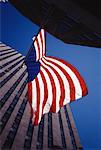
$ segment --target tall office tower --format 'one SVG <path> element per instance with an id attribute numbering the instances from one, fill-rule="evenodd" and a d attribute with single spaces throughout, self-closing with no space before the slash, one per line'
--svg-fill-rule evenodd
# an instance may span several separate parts
<path id="1" fill-rule="evenodd" d="M 67 150 L 71 150 L 82 149 L 77 131 L 71 111 L 69 105 L 64 106 L 59 112 L 60 113 L 53 114 L 51 113 L 44 115 L 39 125 L 34 127 L 31 122 L 30 113 L 30 106 L 27 97 L 27 73 L 26 66 L 22 65 L 24 61 L 24 56 L 23 56 L 19 53 L 10 47 L 2 43 L 0 43 L 0 52 L 1 54 L 0 59 L 1 61 L 0 66 L 1 70 L 0 75 L 0 84 L 1 88 L 0 95 L 1 99 L 0 103 L 1 121 L 0 125 L 1 125 L 0 131 L 1 137 L 0 136 L 1 145 L 1 149 L 4 150 L 10 150 L 8 149 L 15 150 L 37 150 L 35 149 L 44 150 L 50 150 L 48 149 L 55 150 L 59 149 L 63 150 L 65 149 Z"/>

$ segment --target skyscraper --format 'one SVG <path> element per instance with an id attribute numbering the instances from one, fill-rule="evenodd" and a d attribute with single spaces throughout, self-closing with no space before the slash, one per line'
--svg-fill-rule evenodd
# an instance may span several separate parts
<path id="1" fill-rule="evenodd" d="M 24 149 L 29 150 L 29 149 L 34 150 L 38 149 L 42 150 L 55 149 L 53 150 L 61 149 L 74 150 L 78 149 L 82 149 L 79 138 L 78 134 L 72 114 L 71 110 L 69 105 L 64 106 L 59 112 L 60 113 L 51 113 L 44 115 L 39 125 L 34 127 L 32 124 L 30 114 L 30 106 L 28 102 L 27 95 L 27 72 L 26 67 L 27 66 L 23 65 L 24 60 L 24 56 L 23 56 L 14 49 L 2 43 L 0 43 L 0 51 L 1 55 L 0 58 L 1 62 L 0 66 L 1 70 L 0 75 L 0 85 L 1 89 L 0 96 L 1 100 L 0 109 L 1 113 L 0 118 L 1 116 L 1 121 L 0 125 L 1 125 L 0 131 L 1 137 L 0 136 L 1 145 L 1 149 L 8 150 L 8 149 L 17 150 L 17 149 L 22 150 Z"/>

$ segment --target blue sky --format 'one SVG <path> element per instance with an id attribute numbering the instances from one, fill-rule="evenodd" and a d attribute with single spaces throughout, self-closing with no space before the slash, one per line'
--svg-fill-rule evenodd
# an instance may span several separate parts
<path id="1" fill-rule="evenodd" d="M 91 47 L 73 45 L 64 43 L 58 39 L 47 33 L 47 55 L 55 56 L 63 59 L 68 61 L 77 68 L 85 80 L 87 84 L 89 93 L 87 96 L 76 102 L 70 104 L 74 117 L 79 134 L 81 141 L 82 144 L 85 150 L 100 150 L 101 148 L 101 142 L 100 144 L 101 138 L 101 88 L 101 68 L 100 70 L 101 63 L 100 58 L 101 60 L 101 48 L 89 48 Z M 24 17 L 13 7 L 8 3 L 2 3 L 1 6 L 1 18 L 2 24 L 1 37 L 2 37 L 1 41 L 8 45 L 9 45 L 17 50 L 24 55 L 26 55 L 30 46 L 32 41 L 32 37 L 37 34 L 39 27 L 34 24 Z"/>

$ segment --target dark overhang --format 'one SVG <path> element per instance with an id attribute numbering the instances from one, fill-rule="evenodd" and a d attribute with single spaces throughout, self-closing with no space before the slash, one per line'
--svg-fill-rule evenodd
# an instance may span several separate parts
<path id="1" fill-rule="evenodd" d="M 47 31 L 48 32 L 61 40 L 66 43 L 72 44 L 76 44 L 88 46 L 99 47 L 101 48 L 101 11 L 99 3 L 96 2 L 94 3 L 93 4 L 91 0 L 87 1 L 87 0 L 81 2 L 80 0 L 71 0 L 73 1 L 67 0 L 23 0 L 25 1 L 20 0 L 14 1 L 16 0 L 10 0 L 10 1 L 22 14 L 28 18 L 34 23 L 40 26 L 44 26 L 44 27 Z"/>

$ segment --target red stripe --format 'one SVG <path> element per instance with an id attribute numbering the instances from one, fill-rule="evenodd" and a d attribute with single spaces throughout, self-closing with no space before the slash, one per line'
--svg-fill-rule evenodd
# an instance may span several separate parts
<path id="1" fill-rule="evenodd" d="M 45 67 L 41 64 L 43 68 L 44 68 L 48 75 L 50 79 L 52 88 L 52 93 L 53 91 L 52 96 L 53 96 L 52 99 L 52 104 L 50 110 L 52 112 L 56 112 L 56 87 L 54 81 L 54 80 L 51 74 L 46 67 Z M 48 90 L 49 90 L 49 89 L 48 88 Z"/>
<path id="2" fill-rule="evenodd" d="M 58 106 L 62 107 L 63 106 L 63 102 L 65 97 L 65 91 L 63 81 L 61 77 L 57 71 L 50 65 L 49 65 L 44 62 L 44 63 L 52 69 L 56 75 L 59 81 L 61 93 L 60 98 L 59 104 L 61 104 Z M 52 63 L 50 64 L 54 64 L 50 61 L 46 60 L 46 61 Z M 56 84 L 55 86 L 57 86 Z"/>
<path id="3" fill-rule="evenodd" d="M 42 57 L 44 55 L 43 50 L 43 42 L 42 33 L 40 31 L 40 36 L 42 47 Z"/>
<path id="4" fill-rule="evenodd" d="M 40 59 L 40 46 L 38 40 L 38 36 L 36 39 L 36 42 L 38 49 L 39 58 L 37 59 Z"/>
<path id="5" fill-rule="evenodd" d="M 45 59 L 47 60 L 45 61 L 48 61 L 56 66 L 62 71 L 69 83 L 70 89 L 70 100 L 73 101 L 75 100 L 75 87 L 73 82 L 69 74 L 67 73 L 65 69 L 60 66 L 56 63 L 50 60 Z M 63 101 L 61 101 L 61 105 L 63 105 Z M 62 61 L 60 60 L 59 60 L 60 62 Z M 52 57 L 51 56 L 51 58 L 52 58 Z"/>
<path id="6" fill-rule="evenodd" d="M 40 73 L 44 86 L 44 100 L 42 106 L 42 113 L 43 115 L 43 110 L 45 105 L 47 101 L 48 95 L 48 91 L 47 84 L 46 80 L 42 71 L 40 69 Z"/>
<path id="7" fill-rule="evenodd" d="M 39 111 L 40 105 L 40 88 L 38 78 L 35 78 L 36 85 L 37 97 L 37 110 L 35 114 L 35 118 L 34 125 L 38 125 L 39 115 L 39 113 L 40 109 Z"/>
<path id="8" fill-rule="evenodd" d="M 32 100 L 32 82 L 29 82 L 28 85 L 28 98 L 31 108 L 31 115 L 33 115 Z"/>
<path id="9" fill-rule="evenodd" d="M 64 61 L 64 60 L 58 58 L 52 57 L 48 57 L 51 58 L 55 59 L 59 61 L 60 61 L 71 69 L 74 73 L 78 79 L 82 90 L 82 96 L 88 95 L 87 94 L 88 92 L 86 84 L 84 80 L 81 76 L 80 74 L 75 67 L 74 67 L 69 63 Z"/>

